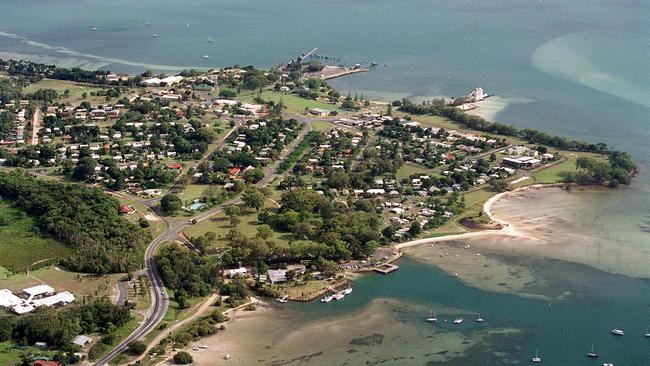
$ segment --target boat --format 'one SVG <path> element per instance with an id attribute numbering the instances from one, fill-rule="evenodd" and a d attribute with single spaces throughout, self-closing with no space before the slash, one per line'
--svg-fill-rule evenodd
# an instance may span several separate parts
<path id="1" fill-rule="evenodd" d="M 344 289 L 342 292 L 343 294 L 348 295 L 352 293 L 352 287 L 351 287 Z"/>
<path id="2" fill-rule="evenodd" d="M 603 363 L 603 366 L 614 366 L 614 364 L 612 363 Z"/>
<path id="3" fill-rule="evenodd" d="M 598 358 L 598 354 L 595 352 L 594 351 L 594 345 L 592 342 L 592 347 L 590 352 L 587 353 L 587 357 L 592 358 Z"/>
<path id="4" fill-rule="evenodd" d="M 209 59 L 209 57 L 210 56 L 206 55 L 201 56 L 205 59 Z"/>
<path id="5" fill-rule="evenodd" d="M 198 347 L 201 349 L 206 349 L 209 347 L 206 345 L 199 345 Z"/>
<path id="6" fill-rule="evenodd" d="M 211 43 L 215 42 L 214 41 L 212 38 L 208 38 L 208 42 Z"/>
<path id="7" fill-rule="evenodd" d="M 536 354 L 531 360 L 531 362 L 536 363 L 541 363 L 542 361 L 542 360 L 539 356 L 538 349 L 536 349 Z"/>
<path id="8" fill-rule="evenodd" d="M 229 360 L 231 357 L 231 355 L 229 354 L 227 354 L 223 356 L 224 361 L 225 360 Z"/>
<path id="9" fill-rule="evenodd" d="M 346 295 L 341 292 L 339 292 L 333 295 L 334 300 L 340 300 L 344 298 L 345 296 Z"/>
<path id="10" fill-rule="evenodd" d="M 624 336 L 624 331 L 620 329 L 616 328 L 614 329 L 610 332 L 614 335 L 620 336 Z"/>
<path id="11" fill-rule="evenodd" d="M 284 296 L 284 297 L 274 299 L 278 302 L 282 303 L 286 303 L 288 302 L 287 297 L 288 296 Z"/>
<path id="12" fill-rule="evenodd" d="M 155 33 L 151 36 L 155 38 L 159 36 L 157 35 L 159 34 Z"/>
<path id="13" fill-rule="evenodd" d="M 646 333 L 643 335 L 646 337 L 650 337 L 650 326 L 646 329 Z"/>
<path id="14" fill-rule="evenodd" d="M 454 320 L 453 323 L 456 324 L 460 324 L 465 320 L 462 318 L 458 318 Z"/>
<path id="15" fill-rule="evenodd" d="M 99 29 L 96 27 L 92 27 L 93 32 L 94 31 L 97 31 Z"/>
<path id="16" fill-rule="evenodd" d="M 476 317 L 476 322 L 480 323 L 484 322 L 484 320 L 479 313 L 477 319 Z"/>
<path id="17" fill-rule="evenodd" d="M 436 316 L 435 312 L 431 311 L 430 312 L 429 317 L 426 319 L 428 323 L 429 322 L 437 322 L 438 320 L 437 316 Z"/>
<path id="18" fill-rule="evenodd" d="M 330 302 L 334 299 L 334 295 L 330 295 L 326 296 L 322 298 L 321 297 L 321 302 L 325 303 L 329 303 Z"/>

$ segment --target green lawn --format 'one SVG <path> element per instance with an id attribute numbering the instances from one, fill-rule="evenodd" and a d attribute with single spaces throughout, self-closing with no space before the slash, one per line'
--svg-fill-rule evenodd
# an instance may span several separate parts
<path id="1" fill-rule="evenodd" d="M 288 112 L 297 113 L 303 113 L 306 108 L 318 108 L 330 111 L 335 111 L 342 112 L 342 110 L 336 105 L 326 102 L 306 99 L 292 94 L 288 94 L 271 91 L 264 91 L 261 95 L 262 99 L 267 101 L 271 100 L 277 102 L 281 100 L 286 107 Z M 243 102 L 254 103 L 254 100 L 258 94 L 253 94 L 255 95 L 241 96 L 235 98 Z"/>
<path id="2" fill-rule="evenodd" d="M 98 87 L 93 87 L 77 84 L 73 82 L 61 80 L 43 79 L 24 88 L 23 93 L 31 93 L 41 89 L 52 89 L 58 92 L 60 97 L 66 102 L 71 102 L 76 101 L 80 102 L 84 99 L 80 98 L 85 91 L 88 95 L 87 99 L 91 104 L 102 103 L 106 103 L 105 96 L 94 97 L 90 96 L 90 93 L 103 89 Z M 63 94 L 65 90 L 69 90 L 69 95 L 67 98 L 63 98 Z"/>
<path id="3" fill-rule="evenodd" d="M 413 163 L 406 162 L 397 170 L 396 175 L 399 178 L 407 178 L 413 174 L 420 173 L 428 175 L 435 174 L 437 173 L 432 169 L 425 168 Z"/>
<path id="4" fill-rule="evenodd" d="M 183 231 L 186 236 L 190 237 L 203 235 L 209 231 L 216 232 L 218 239 L 215 247 L 225 247 L 227 244 L 226 236 L 233 227 L 224 212 L 220 212 L 196 224 L 188 227 Z M 257 233 L 257 228 L 259 224 L 257 220 L 257 211 L 240 206 L 241 212 L 239 217 L 241 221 L 237 226 L 239 232 L 248 237 L 255 237 Z M 281 246 L 288 246 L 289 242 L 299 240 L 291 233 L 283 233 L 274 231 L 272 237 L 268 240 L 272 240 L 277 244 Z M 267 199 L 266 204 L 266 208 L 272 208 L 276 207 L 274 203 Z"/>
<path id="5" fill-rule="evenodd" d="M 60 242 L 40 233 L 34 218 L 27 215 L 21 210 L 11 206 L 9 201 L 4 200 L 0 200 L 0 216 L 6 220 L 7 224 L 0 227 L 0 266 L 4 267 L 14 272 L 25 270 L 30 264 L 43 259 L 64 257 L 73 253 L 73 249 Z"/>
<path id="6" fill-rule="evenodd" d="M 334 125 L 328 122 L 322 121 L 315 121 L 311 123 L 311 124 L 314 131 L 323 132 L 331 130 L 334 126 Z"/>
<path id="7" fill-rule="evenodd" d="M 203 194 L 206 188 L 210 187 L 210 185 L 204 184 L 188 184 L 183 191 L 179 193 L 179 197 L 180 197 L 184 204 L 191 202 L 196 199 L 199 199 L 203 197 Z"/>
<path id="8" fill-rule="evenodd" d="M 531 179 L 522 182 L 516 186 L 531 184 L 541 184 L 556 183 L 564 181 L 564 178 L 567 173 L 576 172 L 576 159 L 581 156 L 586 156 L 591 157 L 599 161 L 606 161 L 606 158 L 601 155 L 591 153 L 575 152 L 562 152 L 563 157 L 565 160 L 554 164 L 548 167 L 543 167 L 534 171 L 529 174 Z"/>

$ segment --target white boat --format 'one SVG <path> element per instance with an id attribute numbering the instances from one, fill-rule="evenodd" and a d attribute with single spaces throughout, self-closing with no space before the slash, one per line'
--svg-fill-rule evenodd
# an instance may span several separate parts
<path id="1" fill-rule="evenodd" d="M 613 335 L 622 336 L 624 335 L 624 331 L 620 329 L 616 328 L 611 331 L 611 332 Z"/>
<path id="2" fill-rule="evenodd" d="M 353 290 L 352 287 L 350 287 L 345 289 L 341 292 L 346 295 L 347 295 L 351 294 Z"/>
<path id="3" fill-rule="evenodd" d="M 603 363 L 603 366 L 614 366 L 614 364 L 612 363 Z"/>
<path id="4" fill-rule="evenodd" d="M 199 345 L 199 348 L 202 349 L 206 349 L 209 347 L 206 345 Z"/>
<path id="5" fill-rule="evenodd" d="M 643 335 L 646 337 L 650 337 L 650 328 L 649 326 L 646 330 L 646 333 Z"/>
<path id="6" fill-rule="evenodd" d="M 346 295 L 341 292 L 337 293 L 333 295 L 334 296 L 334 300 L 340 300 L 344 298 L 345 296 Z"/>
<path id="7" fill-rule="evenodd" d="M 230 354 L 227 354 L 223 356 L 224 361 L 225 360 L 229 360 L 231 356 Z"/>
<path id="8" fill-rule="evenodd" d="M 215 41 L 211 38 L 209 38 L 208 41 L 209 43 L 213 43 Z"/>
<path id="9" fill-rule="evenodd" d="M 334 295 L 330 295 L 326 296 L 322 298 L 321 297 L 321 302 L 325 303 L 329 303 L 330 302 L 334 299 Z"/>
<path id="10" fill-rule="evenodd" d="M 152 37 L 157 38 L 158 36 L 157 32 L 156 34 L 155 32 L 152 36 Z"/>
<path id="11" fill-rule="evenodd" d="M 150 22 L 149 21 L 145 21 L 144 25 L 145 24 L 146 25 L 150 25 Z"/>
<path id="12" fill-rule="evenodd" d="M 437 316 L 436 316 L 435 312 L 431 311 L 430 312 L 429 317 L 426 319 L 428 323 L 429 322 L 437 322 L 438 320 Z"/>
<path id="13" fill-rule="evenodd" d="M 481 316 L 480 313 L 476 319 L 476 322 L 480 323 L 484 322 L 484 320 Z"/>
<path id="14" fill-rule="evenodd" d="M 94 31 L 97 31 L 99 29 L 96 27 L 92 27 L 93 32 Z"/>
<path id="15" fill-rule="evenodd" d="M 282 303 L 286 303 L 288 302 L 287 297 L 288 296 L 284 296 L 284 297 L 274 299 L 278 302 Z"/>
<path id="16" fill-rule="evenodd" d="M 592 358 L 598 358 L 598 354 L 594 351 L 594 345 L 592 342 L 592 347 L 590 352 L 587 353 L 587 357 Z"/>
<path id="17" fill-rule="evenodd" d="M 531 360 L 531 362 L 536 363 L 541 363 L 542 361 L 543 360 L 539 357 L 538 348 L 536 351 L 536 355 Z"/>
<path id="18" fill-rule="evenodd" d="M 210 56 L 206 55 L 201 56 L 205 59 L 209 59 L 209 57 Z"/>
<path id="19" fill-rule="evenodd" d="M 463 318 L 458 318 L 454 320 L 453 323 L 456 324 L 460 324 L 464 321 Z"/>

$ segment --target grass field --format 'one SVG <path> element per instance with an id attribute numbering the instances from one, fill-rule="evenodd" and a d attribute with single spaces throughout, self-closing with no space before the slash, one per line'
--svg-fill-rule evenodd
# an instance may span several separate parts
<path id="1" fill-rule="evenodd" d="M 331 130 L 334 126 L 334 125 L 328 122 L 322 121 L 315 121 L 311 123 L 311 124 L 314 131 L 323 132 Z"/>
<path id="2" fill-rule="evenodd" d="M 206 188 L 210 187 L 210 185 L 204 184 L 187 184 L 184 190 L 179 193 L 179 196 L 185 205 L 195 199 L 202 198 L 204 192 Z"/>
<path id="3" fill-rule="evenodd" d="M 224 247 L 227 243 L 225 238 L 228 233 L 233 227 L 224 212 L 220 212 L 207 219 L 186 228 L 183 232 L 189 237 L 203 235 L 209 231 L 216 232 L 218 239 L 215 247 Z M 241 206 L 241 213 L 239 217 L 241 221 L 236 228 L 244 235 L 248 237 L 255 237 L 257 233 L 257 228 L 259 224 L 257 220 L 257 211 Z M 272 240 L 280 246 L 288 246 L 289 242 L 299 240 L 292 233 L 282 233 L 274 231 L 272 237 L 268 240 Z M 271 208 L 276 205 L 268 199 L 266 202 L 266 208 Z"/>
<path id="4" fill-rule="evenodd" d="M 63 98 L 64 102 L 80 102 L 85 99 L 80 98 L 85 91 L 89 96 L 85 100 L 93 104 L 102 103 L 106 103 L 106 100 L 104 96 L 100 96 L 94 97 L 90 95 L 90 93 L 103 89 L 98 87 L 93 87 L 77 84 L 73 82 L 61 80 L 43 79 L 24 88 L 23 93 L 31 93 L 41 89 L 52 89 L 58 92 L 60 97 Z M 63 95 L 66 89 L 69 91 L 69 96 L 64 98 Z"/>
<path id="5" fill-rule="evenodd" d="M 37 261 L 50 258 L 60 258 L 71 254 L 73 249 L 60 242 L 40 233 L 36 225 L 35 219 L 25 214 L 22 210 L 12 207 L 9 201 L 4 200 L 0 200 L 0 217 L 6 219 L 6 225 L 0 227 L 0 266 L 4 267 L 14 272 L 24 270 L 31 264 Z"/>
<path id="6" fill-rule="evenodd" d="M 433 174 L 437 174 L 434 169 L 430 169 L 422 167 L 412 163 L 406 162 L 397 170 L 396 175 L 399 178 L 408 178 L 411 174 L 421 173 L 429 175 Z"/>
<path id="7" fill-rule="evenodd" d="M 51 266 L 30 272 L 30 277 L 25 273 L 13 274 L 3 273 L 0 278 L 0 288 L 5 288 L 16 291 L 32 286 L 38 285 L 44 282 L 53 287 L 58 291 L 71 291 L 78 299 L 87 296 L 109 296 L 116 288 L 116 283 L 122 276 L 121 274 L 101 275 L 86 274 L 68 271 L 61 267 L 57 266 Z"/>
<path id="8" fill-rule="evenodd" d="M 306 99 L 295 95 L 280 93 L 272 91 L 265 91 L 261 94 L 262 100 L 278 102 L 281 100 L 286 107 L 288 112 L 297 113 L 303 113 L 306 108 L 318 108 L 330 111 L 338 111 L 339 113 L 344 112 L 338 106 L 327 102 Z M 253 103 L 257 95 L 256 93 L 255 95 L 241 96 L 235 98 L 243 102 Z"/>

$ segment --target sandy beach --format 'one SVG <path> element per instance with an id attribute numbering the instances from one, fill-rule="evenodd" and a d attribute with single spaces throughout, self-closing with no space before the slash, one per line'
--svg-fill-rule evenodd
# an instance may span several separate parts
<path id="1" fill-rule="evenodd" d="M 301 364 L 320 365 L 394 364 L 424 364 L 431 361 L 440 362 L 461 356 L 471 347 L 477 344 L 491 332 L 503 332 L 505 329 L 494 329 L 483 332 L 442 331 L 425 322 L 406 320 L 424 314 L 427 310 L 418 305 L 385 299 L 376 299 L 361 311 L 333 318 L 306 320 L 290 310 L 267 304 L 258 306 L 256 311 L 238 311 L 230 315 L 231 319 L 226 325 L 226 329 L 187 347 L 194 359 L 194 365 L 297 365 Z M 439 309 L 441 313 L 463 313 L 463 309 Z M 207 346 L 207 349 L 191 350 L 199 345 Z M 231 355 L 229 360 L 224 359 L 224 355 Z"/>

